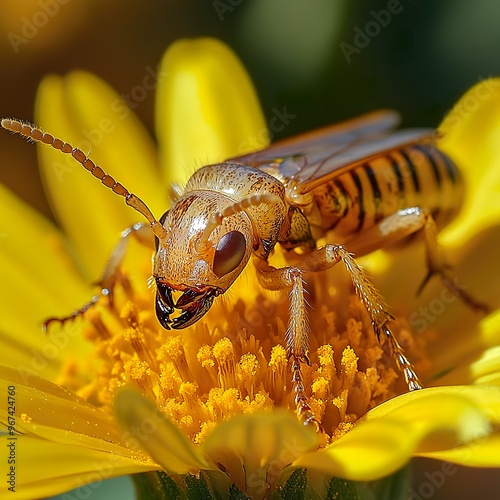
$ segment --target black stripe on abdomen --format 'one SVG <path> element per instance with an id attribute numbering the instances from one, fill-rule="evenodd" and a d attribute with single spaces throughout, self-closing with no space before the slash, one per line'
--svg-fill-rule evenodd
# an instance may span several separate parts
<path id="1" fill-rule="evenodd" d="M 340 192 L 340 196 L 343 198 L 345 206 L 344 207 L 343 214 L 342 212 L 341 217 L 345 217 L 349 211 L 349 207 L 347 201 L 349 197 L 349 196 L 345 187 L 344 186 L 343 182 L 339 179 L 335 179 L 334 182 L 335 185 Z"/>
<path id="2" fill-rule="evenodd" d="M 387 158 L 390 164 L 397 181 L 398 191 L 400 200 L 405 200 L 405 185 L 403 176 L 398 162 L 392 155 L 388 155 Z"/>
<path id="3" fill-rule="evenodd" d="M 350 173 L 352 179 L 357 190 L 358 198 L 359 211 L 358 218 L 358 224 L 355 230 L 357 233 L 362 229 L 366 214 L 365 209 L 363 188 L 359 176 L 353 169 Z"/>
<path id="4" fill-rule="evenodd" d="M 441 183 L 442 183 L 440 171 L 433 154 L 429 151 L 425 145 L 418 144 L 413 147 L 418 151 L 421 152 L 427 160 L 431 166 L 433 172 L 434 178 L 438 187 L 441 188 Z M 433 145 L 433 151 L 437 151 L 436 147 Z"/>
<path id="5" fill-rule="evenodd" d="M 405 161 L 409 169 L 411 176 L 414 189 L 416 193 L 420 193 L 420 184 L 418 174 L 416 170 L 416 168 L 414 164 L 407 153 L 407 152 L 401 149 L 399 152 Z"/>
<path id="6" fill-rule="evenodd" d="M 362 168 L 363 168 L 369 180 L 372 189 L 373 197 L 375 208 L 375 223 L 383 218 L 382 205 L 382 197 L 379 185 L 375 174 L 373 170 L 369 164 L 364 164 Z"/>
<path id="7" fill-rule="evenodd" d="M 445 154 L 438 150 L 436 150 L 437 153 L 442 160 L 444 164 L 449 178 L 452 183 L 452 184 L 456 184 L 458 180 L 457 177 L 458 177 L 458 173 L 457 169 L 455 165 L 449 157 Z"/>

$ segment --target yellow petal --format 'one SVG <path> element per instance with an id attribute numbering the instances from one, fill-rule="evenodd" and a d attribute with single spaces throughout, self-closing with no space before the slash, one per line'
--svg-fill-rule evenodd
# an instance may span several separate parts
<path id="1" fill-rule="evenodd" d="M 36 376 L 5 367 L 0 367 L 0 389 L 6 396 L 0 403 L 1 420 L 7 430 L 1 437 L 3 448 L 15 441 L 17 468 L 16 486 L 20 498 L 37 498 L 65 491 L 92 482 L 119 475 L 157 469 L 157 465 L 144 456 L 138 454 L 126 446 L 115 424 L 108 414 L 99 410 L 67 390 Z M 11 436 L 9 425 L 15 427 L 15 433 Z"/>
<path id="2" fill-rule="evenodd" d="M 117 392 L 115 399 L 115 410 L 118 420 L 126 430 L 135 440 L 137 444 L 141 447 L 158 463 L 162 466 L 165 471 L 177 474 L 195 473 L 203 469 L 210 469 L 207 463 L 199 454 L 188 439 L 160 412 L 152 402 L 135 391 L 128 388 L 123 388 Z"/>
<path id="3" fill-rule="evenodd" d="M 184 183 L 192 173 L 195 166 L 219 162 L 230 157 L 250 152 L 265 147 L 268 143 L 267 129 L 254 88 L 243 66 L 230 49 L 215 39 L 206 38 L 194 40 L 180 40 L 173 44 L 167 51 L 162 61 L 156 107 L 156 127 L 160 148 L 161 164 L 168 182 Z"/>
<path id="4" fill-rule="evenodd" d="M 488 416 L 490 419 L 500 403 L 500 390 L 476 386 L 474 394 L 466 388 L 440 388 L 418 391 L 394 398 L 374 408 L 348 433 L 323 450 L 305 455 L 296 460 L 293 465 L 299 467 L 307 467 L 348 479 L 364 481 L 373 480 L 391 474 L 400 468 L 410 459 L 412 455 L 450 449 L 458 444 L 487 435 L 489 431 Z"/>
<path id="5" fill-rule="evenodd" d="M 63 78 L 52 76 L 46 77 L 40 85 L 36 105 L 36 120 L 45 130 L 90 154 L 94 161 L 130 191 L 140 196 L 159 217 L 166 208 L 158 173 L 154 145 L 138 121 L 116 93 L 95 76 L 82 72 L 74 72 Z M 45 146 L 40 146 L 39 152 L 43 179 L 58 218 L 74 245 L 81 265 L 91 280 L 97 280 L 120 232 L 127 227 L 143 218 L 91 175 L 72 158 Z"/>
<path id="6" fill-rule="evenodd" d="M 443 241 L 459 245 L 461 241 L 466 241 L 469 235 L 499 222 L 500 218 L 500 176 L 498 166 L 500 159 L 500 84 L 500 78 L 491 78 L 479 82 L 466 93 L 453 108 L 438 129 L 443 135 L 443 139 L 439 141 L 439 147 L 453 158 L 462 167 L 467 194 L 463 211 L 452 226 L 443 234 Z"/>
<path id="7" fill-rule="evenodd" d="M 3 285 L 1 293 L 2 300 L 13 294 L 6 285 L 13 285 L 14 281 L 21 282 L 24 287 L 26 297 L 32 293 L 32 286 L 43 286 L 44 293 L 36 296 L 36 303 L 40 304 L 45 308 L 58 302 L 63 302 L 56 312 L 60 312 L 60 307 L 66 307 L 76 300 L 81 299 L 83 293 L 88 293 L 87 288 L 81 276 L 68 255 L 68 246 L 61 232 L 48 220 L 2 185 L 0 185 L 0 212 L 5 213 L 12 213 L 13 217 L 2 217 L 0 221 L 0 232 L 2 236 L 0 250 L 4 263 L 9 262 L 8 266 L 2 264 L 2 272 L 9 273 L 9 266 L 19 266 L 15 273 L 20 272 L 16 279 L 8 281 L 2 280 Z M 26 309 L 17 312 L 18 320 L 22 320 Z M 67 283 L 69 279 L 72 283 L 72 287 L 68 290 Z M 5 320 L 2 316 L 2 325 L 5 329 Z M 21 299 L 17 301 L 22 303 L 26 304 Z"/>
<path id="8" fill-rule="evenodd" d="M 67 253 L 67 243 L 55 226 L 0 184 L 0 210 L 4 213 L 16 214 L 15 216 L 2 218 L 0 222 L 0 232 L 3 236 L 0 247 L 1 273 L 2 290 L 0 294 L 0 300 L 2 304 L 2 334 L 0 338 L 0 363 L 33 372 L 53 380 L 57 375 L 61 358 L 84 352 L 86 344 L 80 336 L 80 329 L 78 324 L 69 325 L 65 332 L 53 331 L 57 338 L 45 335 L 41 330 L 42 322 L 50 316 L 67 315 L 89 298 L 89 290 Z"/>
<path id="9" fill-rule="evenodd" d="M 466 445 L 451 449 L 437 452 L 419 453 L 419 456 L 427 457 L 470 467 L 500 467 L 500 433 L 497 433 L 487 438 L 479 439 Z"/>
<path id="10" fill-rule="evenodd" d="M 108 478 L 148 471 L 155 468 L 149 463 L 142 463 L 137 460 L 110 453 L 106 450 L 99 450 L 52 442 L 27 436 L 20 436 L 17 441 L 17 461 L 16 492 L 12 498 L 30 500 L 34 498 L 44 498 L 78 488 L 78 492 L 87 497 L 100 482 Z M 0 447 L 5 448 L 9 443 L 5 435 L 0 438 Z M 90 483 L 98 483 L 88 486 L 84 486 Z"/>
<path id="11" fill-rule="evenodd" d="M 497 310 L 482 321 L 480 325 L 481 329 L 481 333 L 482 337 L 487 344 L 488 345 L 498 345 L 500 342 L 500 310 Z"/>
<path id="12" fill-rule="evenodd" d="M 472 376 L 476 384 L 485 385 L 495 385 L 500 386 L 500 346 L 495 346 L 485 351 L 480 358 L 471 364 L 470 368 Z"/>
<path id="13" fill-rule="evenodd" d="M 411 456 L 413 449 L 412 443 L 407 437 L 408 430 L 400 423 L 388 421 L 379 421 L 375 424 L 360 425 L 348 433 L 341 439 L 323 450 L 307 454 L 299 458 L 292 464 L 296 467 L 303 467 L 335 476 L 358 481 L 368 481 L 389 475 L 402 467 Z"/>
<path id="14" fill-rule="evenodd" d="M 495 424 L 500 422 L 500 388 L 496 387 L 482 386 L 448 386 L 444 387 L 427 388 L 423 390 L 406 393 L 385 402 L 369 411 L 364 418 L 364 420 L 382 419 L 389 415 L 405 415 L 409 418 L 412 418 L 407 409 L 408 404 L 422 405 L 423 413 L 425 414 L 426 405 L 430 404 L 437 398 L 450 398 L 446 400 L 451 402 L 455 398 L 460 402 L 468 401 L 487 416 L 490 421 Z M 433 412 L 429 412 L 429 418 L 433 418 Z M 462 437 L 466 440 L 466 435 Z M 444 406 L 443 402 L 440 406 Z"/>
<path id="15" fill-rule="evenodd" d="M 223 464 L 229 475 L 240 490 L 250 497 L 260 498 L 269 486 L 268 483 L 273 484 L 278 474 L 299 455 L 317 447 L 318 437 L 313 431 L 304 427 L 292 413 L 283 411 L 276 411 L 272 413 L 249 414 L 237 416 L 217 426 L 202 445 L 203 453 L 215 463 Z"/>
<path id="16" fill-rule="evenodd" d="M 17 418 L 16 429 L 20 432 L 50 440 L 59 441 L 58 436 L 62 436 L 62 441 L 67 443 L 78 442 L 82 446 L 87 446 L 87 438 L 90 447 L 96 447 L 95 440 L 101 441 L 100 447 L 105 447 L 110 443 L 115 443 L 124 447 L 124 442 L 119 433 L 115 422 L 106 414 L 69 391 L 44 379 L 28 373 L 5 367 L 0 365 L 0 386 L 6 394 L 8 386 L 15 386 L 15 395 L 17 411 Z M 5 402 L 0 401 L 0 408 L 6 412 L 7 406 L 7 397 Z M 26 415 L 22 420 L 20 410 Z M 129 450 L 124 454 L 131 455 Z"/>

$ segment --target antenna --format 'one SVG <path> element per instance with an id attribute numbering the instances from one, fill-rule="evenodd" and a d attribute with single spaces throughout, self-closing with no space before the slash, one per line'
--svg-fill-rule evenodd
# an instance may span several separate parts
<path id="1" fill-rule="evenodd" d="M 125 197 L 125 203 L 140 213 L 147 219 L 154 234 L 160 241 L 165 241 L 167 236 L 167 232 L 160 223 L 155 218 L 152 213 L 144 202 L 134 194 L 130 193 L 123 185 L 115 181 L 115 179 L 107 174 L 78 148 L 74 148 L 71 144 L 64 142 L 50 134 L 43 132 L 38 128 L 14 119 L 1 119 L 1 126 L 12 132 L 17 133 L 24 137 L 50 146 L 64 153 L 69 154 L 96 178 L 100 179 L 102 183 L 116 194 Z"/>

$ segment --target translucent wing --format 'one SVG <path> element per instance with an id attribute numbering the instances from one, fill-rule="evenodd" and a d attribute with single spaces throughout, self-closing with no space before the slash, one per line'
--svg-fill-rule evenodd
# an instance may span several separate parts
<path id="1" fill-rule="evenodd" d="M 247 164 L 266 171 L 287 181 L 294 179 L 296 184 L 295 191 L 302 194 L 325 182 L 331 177 L 339 175 L 341 171 L 350 169 L 357 165 L 391 150 L 432 137 L 435 131 L 431 129 L 412 129 L 397 131 L 392 131 L 399 123 L 399 115 L 396 111 L 384 110 L 371 113 L 354 119 L 278 142 L 263 150 L 247 155 L 231 159 L 231 161 Z"/>

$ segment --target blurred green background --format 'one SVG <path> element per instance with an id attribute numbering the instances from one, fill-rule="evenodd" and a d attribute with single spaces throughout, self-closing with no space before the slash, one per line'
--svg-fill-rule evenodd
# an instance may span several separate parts
<path id="1" fill-rule="evenodd" d="M 0 4 L 0 115 L 32 120 L 35 91 L 41 78 L 51 72 L 62 74 L 77 68 L 92 71 L 107 81 L 120 93 L 127 93 L 142 81 L 148 67 L 155 68 L 165 48 L 180 37 L 216 36 L 230 45 L 243 60 L 253 78 L 268 121 L 278 111 L 290 117 L 286 126 L 272 133 L 276 139 L 347 118 L 377 108 L 395 108 L 402 113 L 405 126 L 436 126 L 463 92 L 479 80 L 500 73 L 500 3 L 495 0 L 443 0 L 439 1 L 391 0 L 365 2 L 358 0 L 234 0 L 184 1 L 152 0 L 142 3 L 130 0 L 2 0 Z M 50 213 L 42 191 L 36 167 L 36 149 L 3 132 L 0 136 L 0 180 L 44 213 Z M 447 479 L 443 487 L 435 488 L 431 498 L 491 498 L 495 487 L 494 473 L 487 471 L 464 470 Z M 149 129 L 153 129 L 154 96 L 152 92 L 134 109 Z M 426 480 L 425 472 L 431 470 L 429 462 L 420 462 L 414 490 Z"/>

